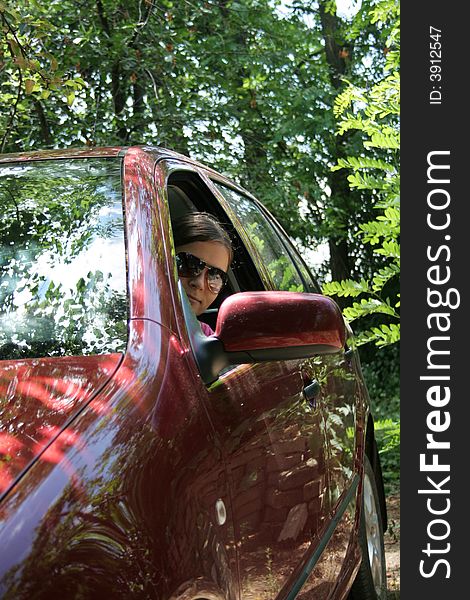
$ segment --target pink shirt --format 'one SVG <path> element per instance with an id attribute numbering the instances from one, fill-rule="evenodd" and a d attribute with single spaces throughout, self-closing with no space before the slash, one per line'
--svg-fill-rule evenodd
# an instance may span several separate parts
<path id="1" fill-rule="evenodd" d="M 214 332 L 211 327 L 207 324 L 201 321 L 200 320 L 200 325 L 203 332 L 206 336 L 209 336 L 214 335 Z"/>

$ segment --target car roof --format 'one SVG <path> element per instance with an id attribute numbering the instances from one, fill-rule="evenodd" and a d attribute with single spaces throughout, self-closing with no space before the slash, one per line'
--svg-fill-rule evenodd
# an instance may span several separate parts
<path id="1" fill-rule="evenodd" d="M 0 163 L 7 163 L 12 162 L 57 159 L 88 158 L 110 158 L 118 156 L 123 156 L 131 149 L 135 150 L 138 149 L 145 153 L 154 155 L 157 160 L 163 158 L 171 158 L 184 159 L 207 169 L 208 167 L 180 153 L 159 146 L 143 145 L 136 145 L 134 146 L 111 146 L 89 147 L 74 147 L 59 149 L 44 149 L 27 151 L 25 152 L 0 154 Z"/>
<path id="2" fill-rule="evenodd" d="M 163 147 L 141 144 L 143 145 L 123 146 L 73 147 L 58 149 L 41 149 L 25 152 L 0 154 L 0 164 L 35 161 L 70 159 L 105 158 L 123 157 L 129 152 L 140 152 L 152 156 L 153 160 L 157 162 L 162 159 L 173 159 L 193 165 L 206 171 L 206 173 L 214 175 L 218 179 L 231 187 L 248 196 L 258 204 L 258 200 L 248 191 L 239 184 L 224 174 L 217 171 L 211 167 L 188 156 Z"/>

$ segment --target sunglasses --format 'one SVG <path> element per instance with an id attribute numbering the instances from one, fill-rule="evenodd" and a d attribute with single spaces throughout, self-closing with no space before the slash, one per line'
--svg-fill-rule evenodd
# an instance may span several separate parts
<path id="1" fill-rule="evenodd" d="M 181 277 L 187 277 L 194 278 L 198 276 L 206 269 L 206 279 L 209 290 L 214 294 L 218 294 L 226 283 L 227 279 L 227 274 L 222 270 L 216 267 L 211 266 L 202 260 L 190 253 L 185 252 L 181 252 L 176 255 L 176 260 L 178 275 Z"/>

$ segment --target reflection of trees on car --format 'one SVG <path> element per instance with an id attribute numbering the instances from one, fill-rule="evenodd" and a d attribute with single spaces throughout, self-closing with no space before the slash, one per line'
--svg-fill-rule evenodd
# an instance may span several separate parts
<path id="1" fill-rule="evenodd" d="M 15 339 L 22 342 L 17 343 L 8 339 L 9 330 L 3 326 L 0 339 L 0 358 L 24 358 L 31 357 L 98 354 L 104 352 L 122 352 L 125 348 L 126 332 L 127 328 L 125 318 L 127 307 L 126 297 L 110 289 L 110 285 L 103 281 L 102 271 L 89 272 L 87 279 L 79 278 L 75 290 L 66 290 L 61 283 L 50 282 L 43 300 L 36 299 L 28 303 L 20 319 L 15 320 Z M 30 289 L 33 294 L 38 288 L 38 284 L 34 284 Z"/>
<path id="2" fill-rule="evenodd" d="M 59 589 L 61 597 L 108 598 L 159 598 L 166 587 L 161 556 L 168 556 L 173 571 L 180 572 L 182 579 L 190 573 L 192 556 L 205 543 L 209 545 L 211 559 L 200 556 L 200 572 L 215 578 L 230 599 L 234 585 L 224 544 L 214 520 L 213 511 L 215 483 L 221 476 L 216 454 L 206 452 L 203 438 L 199 447 L 192 448 L 190 461 L 182 446 L 187 430 L 183 428 L 171 439 L 164 439 L 145 421 L 144 416 L 132 411 L 118 415 L 113 419 L 105 418 L 96 422 L 86 417 L 80 422 L 91 433 L 88 449 L 102 443 L 105 449 L 85 465 L 77 447 L 70 459 L 74 465 L 82 465 L 46 513 L 36 531 L 30 554 L 21 565 L 11 568 L 0 582 L 7 591 L 4 600 L 26 600 L 32 597 L 55 598 Z M 171 455 L 172 480 L 164 479 L 159 465 Z M 83 562 L 95 565 L 82 577 L 79 589 L 76 583 L 77 573 Z M 169 487 L 175 490 L 180 501 L 175 504 L 170 501 Z M 187 423 L 190 429 L 196 426 L 200 417 L 195 414 Z M 169 530 L 178 535 L 166 535 Z"/>
<path id="3" fill-rule="evenodd" d="M 87 598 L 118 597 L 149 598 L 153 587 L 160 583 L 153 556 L 148 531 L 140 516 L 130 504 L 123 489 L 122 477 L 126 468 L 126 452 L 132 445 L 113 446 L 113 453 L 106 452 L 100 456 L 100 468 L 91 474 L 96 476 L 87 480 L 84 468 L 79 475 L 78 480 L 66 486 L 56 502 L 49 509 L 36 533 L 30 554 L 20 568 L 15 566 L 5 576 L 3 583 L 7 591 L 4 598 L 26 599 L 35 596 L 35 590 L 41 589 L 41 598 L 53 597 L 59 588 L 63 597 L 76 597 L 78 591 L 74 582 L 83 557 L 89 560 L 91 556 L 95 565 L 94 572 L 89 572 L 82 580 L 80 592 Z M 152 438 L 141 431 L 132 439 L 136 444 L 149 443 L 152 449 Z"/>
<path id="4" fill-rule="evenodd" d="M 292 263 L 286 256 L 280 256 L 276 258 L 273 257 L 266 265 L 268 271 L 277 289 L 285 291 L 303 291 L 303 285 L 299 280 L 299 276 Z M 257 235 L 261 226 L 257 223 L 251 223 L 246 227 L 249 232 L 250 238 L 263 258 L 267 257 L 269 251 L 265 246 L 265 240 L 261 238 Z"/>
<path id="5" fill-rule="evenodd" d="M 84 161 L 81 165 L 54 161 L 31 166 L 13 163 L 3 167 L 0 202 L 3 218 L 0 227 L 0 299 L 4 312 L 0 324 L 0 359 L 43 356 L 79 355 L 121 351 L 125 349 L 127 308 L 123 243 L 123 223 L 120 184 L 120 168 L 101 161 Z M 122 265 L 107 258 L 115 253 L 120 235 L 122 239 Z"/>
<path id="6" fill-rule="evenodd" d="M 222 185 L 217 185 L 217 187 L 242 223 L 245 230 L 240 234 L 247 237 L 257 250 L 267 271 L 277 290 L 290 291 L 305 291 L 304 287 L 298 272 L 293 263 L 286 255 L 286 249 L 282 246 L 277 233 L 272 230 L 265 216 L 254 201 L 232 189 Z"/>

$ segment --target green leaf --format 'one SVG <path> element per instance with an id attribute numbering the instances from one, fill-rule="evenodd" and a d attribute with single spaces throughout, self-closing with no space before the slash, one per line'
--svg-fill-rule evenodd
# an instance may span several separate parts
<path id="1" fill-rule="evenodd" d="M 399 243 L 393 240 L 391 241 L 384 241 L 382 247 L 382 248 L 374 250 L 377 253 L 389 257 L 396 258 L 400 258 L 400 248 Z"/>
<path id="2" fill-rule="evenodd" d="M 383 160 L 371 157 L 361 156 L 363 157 L 355 157 L 339 158 L 336 166 L 332 167 L 332 171 L 334 171 L 342 168 L 361 169 L 371 168 L 385 170 L 385 171 L 394 172 L 395 170 L 394 165 L 390 164 Z"/>
<path id="3" fill-rule="evenodd" d="M 25 82 L 25 92 L 28 96 L 29 95 L 33 92 L 33 89 L 35 85 L 35 81 L 31 79 L 26 79 Z"/>
<path id="4" fill-rule="evenodd" d="M 323 285 L 322 291 L 325 295 L 334 296 L 332 295 L 343 296 L 349 296 L 354 297 L 366 292 L 370 291 L 368 283 L 363 278 L 360 282 L 349 279 L 338 282 L 328 282 Z"/>
<path id="5" fill-rule="evenodd" d="M 399 276 L 400 272 L 400 269 L 398 265 L 393 263 L 383 268 L 379 269 L 378 273 L 372 278 L 372 288 L 374 292 L 378 292 L 383 289 L 386 283 L 395 276 Z"/>
<path id="6" fill-rule="evenodd" d="M 398 133 L 389 132 L 391 133 L 376 133 L 372 134 L 371 140 L 367 142 L 364 142 L 364 146 L 368 148 L 400 149 L 400 137 Z"/>
<path id="7" fill-rule="evenodd" d="M 358 318 L 371 314 L 386 314 L 392 316 L 396 316 L 396 311 L 389 305 L 387 303 L 375 298 L 370 298 L 366 299 L 362 299 L 360 303 L 354 302 L 352 306 L 345 308 L 343 312 L 348 321 L 352 321 Z"/>

